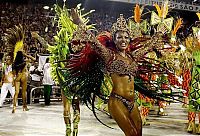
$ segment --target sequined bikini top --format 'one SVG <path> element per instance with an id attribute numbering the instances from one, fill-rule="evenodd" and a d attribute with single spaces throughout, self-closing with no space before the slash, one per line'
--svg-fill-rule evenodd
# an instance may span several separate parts
<path id="1" fill-rule="evenodd" d="M 106 67 L 108 72 L 112 74 L 113 73 L 115 73 L 121 75 L 135 76 L 135 73 L 137 69 L 137 64 L 134 60 L 131 64 L 127 64 L 125 61 L 117 59 L 116 54 L 113 54 L 113 56 L 107 64 L 107 66 Z"/>

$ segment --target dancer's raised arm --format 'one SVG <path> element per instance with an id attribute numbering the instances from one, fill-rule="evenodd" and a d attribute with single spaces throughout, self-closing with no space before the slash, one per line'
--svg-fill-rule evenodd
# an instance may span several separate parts
<path id="1" fill-rule="evenodd" d="M 78 25 L 77 31 L 74 32 L 72 44 L 73 44 L 74 39 L 77 42 L 79 39 L 81 44 L 81 42 L 89 43 L 92 49 L 98 54 L 99 54 L 102 59 L 106 62 L 108 62 L 112 56 L 113 52 L 104 46 L 100 43 L 92 32 L 87 29 L 85 24 L 83 22 L 78 15 L 78 14 L 75 9 L 71 9 L 71 13 L 72 21 L 76 24 Z"/>
<path id="2" fill-rule="evenodd" d="M 51 46 L 47 41 L 36 32 L 31 32 L 31 36 L 36 39 L 46 48 L 49 46 Z"/>
<path id="3" fill-rule="evenodd" d="M 131 53 L 133 57 L 137 59 L 138 60 L 139 60 L 143 57 L 144 57 L 145 54 L 151 51 L 155 48 L 156 49 L 162 49 L 164 45 L 164 41 L 163 43 L 162 38 L 160 34 L 158 34 L 154 36 L 150 39 L 142 43 L 141 44 L 142 47 L 139 49 L 135 51 L 134 51 Z"/>

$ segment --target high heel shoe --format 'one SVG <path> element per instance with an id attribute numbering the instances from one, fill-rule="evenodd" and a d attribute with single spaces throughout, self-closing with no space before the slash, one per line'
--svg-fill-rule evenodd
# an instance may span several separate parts
<path id="1" fill-rule="evenodd" d="M 78 125 L 80 121 L 80 112 L 77 110 L 75 110 L 74 113 L 73 126 L 73 136 L 77 136 L 78 134 Z"/>
<path id="2" fill-rule="evenodd" d="M 29 111 L 29 110 L 26 105 L 24 106 L 23 107 L 23 111 Z"/>
<path id="3" fill-rule="evenodd" d="M 151 123 L 147 122 L 146 117 L 143 116 L 141 117 L 142 121 L 142 126 L 149 126 L 150 124 Z"/>
<path id="4" fill-rule="evenodd" d="M 67 124 L 66 125 L 66 135 L 64 136 L 71 136 L 71 123 Z"/>
<path id="5" fill-rule="evenodd" d="M 16 106 L 13 106 L 12 114 L 13 112 L 14 114 L 16 110 Z"/>
<path id="6" fill-rule="evenodd" d="M 76 129 L 74 126 L 73 135 L 73 136 L 77 136 L 78 134 L 78 126 Z"/>

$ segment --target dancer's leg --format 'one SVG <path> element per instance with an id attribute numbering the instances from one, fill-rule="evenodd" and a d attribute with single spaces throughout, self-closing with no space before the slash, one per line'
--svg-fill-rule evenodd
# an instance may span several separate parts
<path id="1" fill-rule="evenodd" d="M 147 118 L 149 112 L 149 108 L 147 107 L 141 106 L 140 114 L 141 114 L 142 123 L 143 127 L 145 125 L 149 125 L 151 124 L 147 123 L 146 117 Z"/>
<path id="2" fill-rule="evenodd" d="M 116 121 L 118 125 L 122 130 L 125 134 L 127 136 L 141 136 L 138 131 L 139 131 L 141 130 L 137 130 L 136 124 L 134 124 L 134 123 L 130 117 L 131 116 L 127 108 L 123 103 L 116 98 L 110 97 L 108 104 L 109 111 L 114 120 Z M 135 119 L 139 117 L 140 115 L 138 116 L 134 116 L 138 114 L 131 114 L 133 115 Z M 135 113 L 135 110 L 134 111 Z M 139 114 L 139 111 L 138 112 Z"/>
<path id="3" fill-rule="evenodd" d="M 195 119 L 196 113 L 194 112 L 188 112 L 188 126 L 187 131 L 191 133 L 196 133 Z"/>
<path id="4" fill-rule="evenodd" d="M 7 90 L 8 83 L 3 83 L 1 90 L 1 94 L 0 103 L 0 107 L 2 107 L 3 103 L 4 102 L 7 95 L 8 89 Z"/>
<path id="5" fill-rule="evenodd" d="M 13 108 L 12 113 L 15 113 L 16 107 L 16 101 L 17 103 L 18 96 L 20 89 L 20 82 L 16 81 L 15 84 L 15 93 L 13 101 Z"/>
<path id="6" fill-rule="evenodd" d="M 77 136 L 78 134 L 78 125 L 80 121 L 80 110 L 79 99 L 77 99 L 79 98 L 75 99 L 72 101 L 73 111 L 74 109 L 73 116 L 73 136 Z"/>
<path id="7" fill-rule="evenodd" d="M 70 106 L 70 102 L 65 96 L 63 92 L 62 93 L 62 98 L 64 111 L 63 112 L 64 120 L 66 127 L 66 136 L 71 136 L 71 121 Z"/>
<path id="8" fill-rule="evenodd" d="M 21 80 L 22 92 L 23 109 L 23 111 L 28 111 L 29 109 L 27 107 L 26 92 L 27 92 L 27 76 L 25 72 L 22 74 Z"/>
<path id="9" fill-rule="evenodd" d="M 131 117 L 130 115 L 132 121 L 133 121 L 137 129 L 138 135 L 138 136 L 142 136 L 142 122 L 139 109 L 138 108 L 137 104 L 135 104 L 133 109 L 131 113 Z"/>

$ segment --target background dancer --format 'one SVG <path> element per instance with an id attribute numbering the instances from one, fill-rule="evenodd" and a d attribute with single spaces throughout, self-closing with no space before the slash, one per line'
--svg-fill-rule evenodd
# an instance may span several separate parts
<path id="1" fill-rule="evenodd" d="M 6 54 L 6 59 L 5 61 L 7 62 L 3 63 L 2 67 L 2 71 L 3 75 L 2 80 L 1 82 L 3 83 L 1 89 L 0 107 L 2 107 L 4 101 L 7 95 L 8 91 L 9 91 L 13 99 L 14 97 L 15 92 L 14 83 L 14 77 L 12 69 L 12 56 L 11 56 L 8 54 Z"/>
<path id="2" fill-rule="evenodd" d="M 22 95 L 23 107 L 23 111 L 28 111 L 26 99 L 27 83 L 28 78 L 27 75 L 27 69 L 26 67 L 27 61 L 36 61 L 36 59 L 31 56 L 28 55 L 22 51 L 23 49 L 24 31 L 21 25 L 17 26 L 16 26 L 13 28 L 8 29 L 7 33 L 6 34 L 6 39 L 8 43 L 9 47 L 13 53 L 14 60 L 13 63 L 13 72 L 16 78 L 15 79 L 15 92 L 13 104 L 13 108 L 12 113 L 15 113 L 16 108 L 16 104 L 18 97 L 18 96 L 20 89 L 20 85 L 22 88 Z M 26 60 L 24 59 L 27 58 Z"/>

